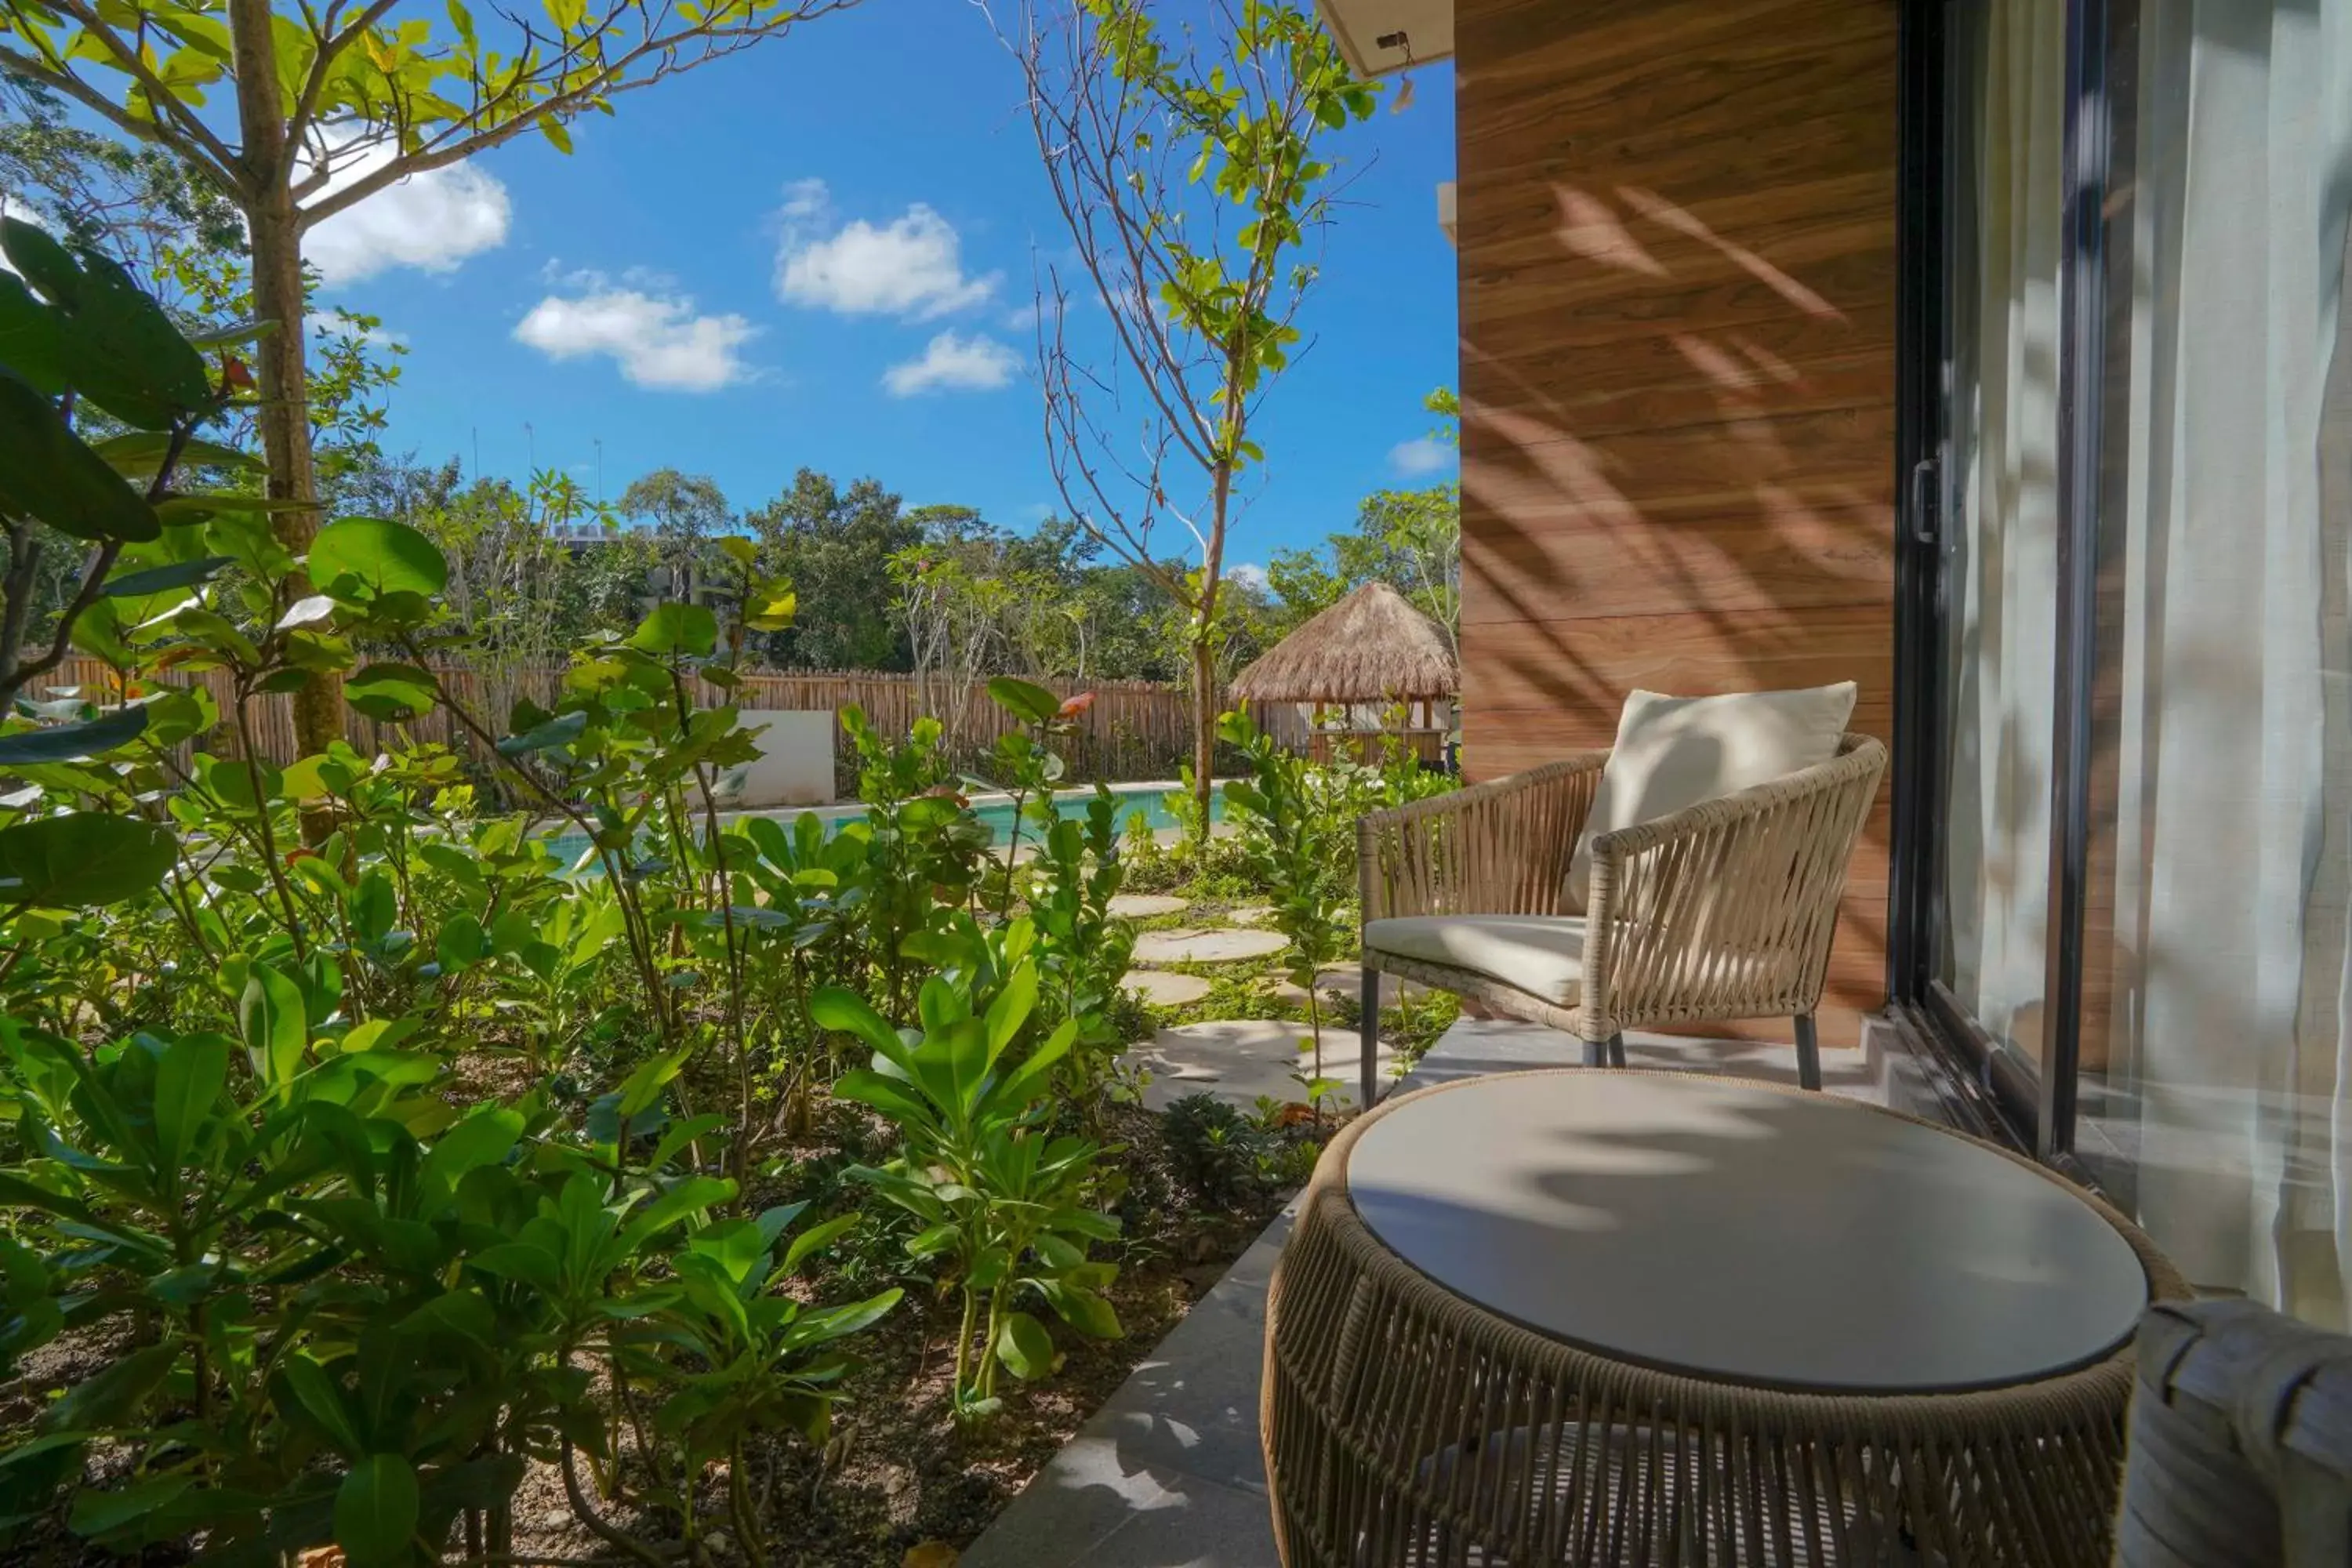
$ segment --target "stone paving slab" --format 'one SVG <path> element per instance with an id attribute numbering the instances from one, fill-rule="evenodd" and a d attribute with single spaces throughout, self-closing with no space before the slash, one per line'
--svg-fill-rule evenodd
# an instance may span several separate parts
<path id="1" fill-rule="evenodd" d="M 1147 932 L 1138 938 L 1132 955 L 1135 962 L 1145 964 L 1179 963 L 1209 963 L 1234 962 L 1265 956 L 1281 950 L 1286 943 L 1282 935 L 1266 930 L 1179 930 Z"/>
<path id="2" fill-rule="evenodd" d="M 1355 999 L 1360 991 L 1360 969 L 1351 966 L 1324 969 L 1317 974 L 1317 988 L 1327 994 Z M 1405 981 L 1391 973 L 1380 975 L 1380 1005 L 1384 1007 L 1395 1005 L 1403 995 L 1419 996 L 1425 994 L 1427 988 L 1419 983 Z M 1286 979 L 1276 986 L 1271 994 L 1279 999 L 1303 1005 L 1307 999 L 1306 989 Z"/>
<path id="3" fill-rule="evenodd" d="M 958 1568 L 1277 1568 L 1257 1430 L 1265 1290 L 1293 1215 L 1287 1208 L 1262 1236 L 961 1559 Z"/>
<path id="4" fill-rule="evenodd" d="M 1253 927 L 1263 925 L 1270 919 L 1273 911 L 1267 906 L 1243 906 L 1227 910 L 1224 919 L 1232 924 Z"/>
<path id="5" fill-rule="evenodd" d="M 1162 894 L 1124 893 L 1114 896 L 1108 904 L 1108 912 L 1114 917 L 1139 920 L 1154 918 L 1181 912 L 1188 907 L 1188 901 L 1181 897 Z"/>
<path id="6" fill-rule="evenodd" d="M 1298 1047 L 1308 1032 L 1303 1022 L 1276 1020 L 1227 1020 L 1168 1026 L 1160 1030 L 1151 1041 L 1132 1047 L 1129 1061 L 1150 1070 L 1152 1080 L 1145 1093 L 1145 1104 L 1160 1110 L 1178 1099 L 1205 1091 L 1243 1108 L 1253 1108 L 1261 1095 L 1289 1102 L 1303 1099 L 1303 1088 L 1293 1075 L 1310 1070 L 1313 1058 Z M 1322 1073 L 1340 1083 L 1333 1102 L 1354 1105 L 1361 1049 L 1356 1031 L 1327 1026 L 1323 1033 Z M 1384 1047 L 1379 1056 L 1384 1080 L 1394 1058 Z"/>
<path id="7" fill-rule="evenodd" d="M 1213 982 L 1203 977 L 1175 972 L 1135 968 L 1123 976 L 1121 984 L 1125 988 L 1140 993 L 1150 1003 L 1168 1006 L 1185 1005 L 1204 998 L 1213 988 Z"/>

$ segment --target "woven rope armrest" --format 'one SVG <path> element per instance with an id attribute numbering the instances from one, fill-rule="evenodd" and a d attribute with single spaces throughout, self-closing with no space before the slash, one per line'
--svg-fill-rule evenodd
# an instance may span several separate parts
<path id="1" fill-rule="evenodd" d="M 1360 873 L 1363 920 L 1443 913 L 1557 914 L 1559 890 L 1571 848 L 1590 809 L 1608 752 L 1595 750 L 1496 781 L 1368 815 L 1359 822 Z"/>
<path id="2" fill-rule="evenodd" d="M 1585 1005 L 1597 1037 L 1654 1023 L 1811 1013 L 1819 1002 L 1848 862 L 1885 765 L 1886 749 L 1875 739 L 1848 732 L 1831 762 L 1594 838 L 1588 911 Z"/>

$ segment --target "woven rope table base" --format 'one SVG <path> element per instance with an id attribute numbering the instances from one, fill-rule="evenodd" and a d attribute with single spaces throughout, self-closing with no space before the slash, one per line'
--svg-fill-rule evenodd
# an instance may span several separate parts
<path id="1" fill-rule="evenodd" d="M 1405 1096 L 1351 1123 L 1324 1153 L 1270 1286 L 1261 1423 L 1276 1538 L 1286 1568 L 1521 1568 L 1557 1564 L 1928 1564 L 2103 1568 L 2110 1554 L 2134 1366 L 2128 1342 L 2103 1362 L 2039 1382 L 1969 1393 L 1868 1396 L 1783 1393 L 1630 1366 L 1521 1328 L 1440 1287 L 1392 1254 L 1359 1217 L 1345 1184 L 1349 1152 L 1369 1128 L 1422 1096 Z M 2097 1204 L 2147 1268 L 2152 1299 L 2185 1298 L 2184 1281 L 2136 1226 Z"/>

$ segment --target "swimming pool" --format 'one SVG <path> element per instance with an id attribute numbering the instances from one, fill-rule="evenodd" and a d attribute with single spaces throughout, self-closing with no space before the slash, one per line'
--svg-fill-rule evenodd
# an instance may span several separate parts
<path id="1" fill-rule="evenodd" d="M 1130 818 L 1140 812 L 1155 833 L 1175 829 L 1179 824 L 1164 805 L 1164 796 L 1175 786 L 1167 783 L 1112 785 L 1118 826 L 1123 836 Z M 814 815 L 826 824 L 828 833 L 841 822 L 864 819 L 863 806 L 850 805 L 722 813 L 722 822 L 729 825 L 754 816 L 764 816 L 788 823 L 803 815 Z M 993 844 L 1001 847 L 1010 841 L 1017 806 L 1008 795 L 982 795 L 972 797 L 973 816 L 990 828 Z M 550 835 L 545 840 L 557 858 L 574 863 L 587 851 L 589 840 L 578 832 Z M 1061 793 L 1055 805 L 1061 816 L 1083 818 L 1094 795 L 1091 790 Z M 1222 820 L 1223 810 L 1222 781 L 1212 785 L 1211 820 Z M 1036 830 L 1034 821 L 1022 824 L 1024 844 L 1034 837 Z"/>

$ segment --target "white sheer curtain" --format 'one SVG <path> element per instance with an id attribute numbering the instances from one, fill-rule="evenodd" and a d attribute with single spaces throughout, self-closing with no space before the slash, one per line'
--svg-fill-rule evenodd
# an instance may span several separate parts
<path id="1" fill-rule="evenodd" d="M 2053 741 L 2064 29 L 2064 0 L 1987 0 L 1964 71 L 1973 114 L 1960 218 L 1975 226 L 1959 238 L 1950 462 L 1955 514 L 1947 529 L 1948 773 L 1945 850 L 1945 982 L 1987 1032 L 2031 1057 L 2040 1054 L 2047 921 L 2050 774 Z"/>
<path id="2" fill-rule="evenodd" d="M 2086 1122 L 2084 1145 L 2110 1142 L 2127 1171 L 2140 1219 L 2199 1285 L 2249 1293 L 2317 1321 L 2342 1325 L 2352 1279 L 2352 1073 L 2346 896 L 2352 866 L 2352 325 L 2344 316 L 2347 204 L 2352 201 L 2352 0 L 2142 0 L 2128 224 L 2134 268 L 2127 385 L 2108 388 L 2105 417 L 2124 420 L 2128 462 L 2107 481 L 2102 526 L 2121 530 L 2116 625 L 2103 626 L 2121 684 L 2115 857 L 2116 984 L 2105 1119 Z"/>

